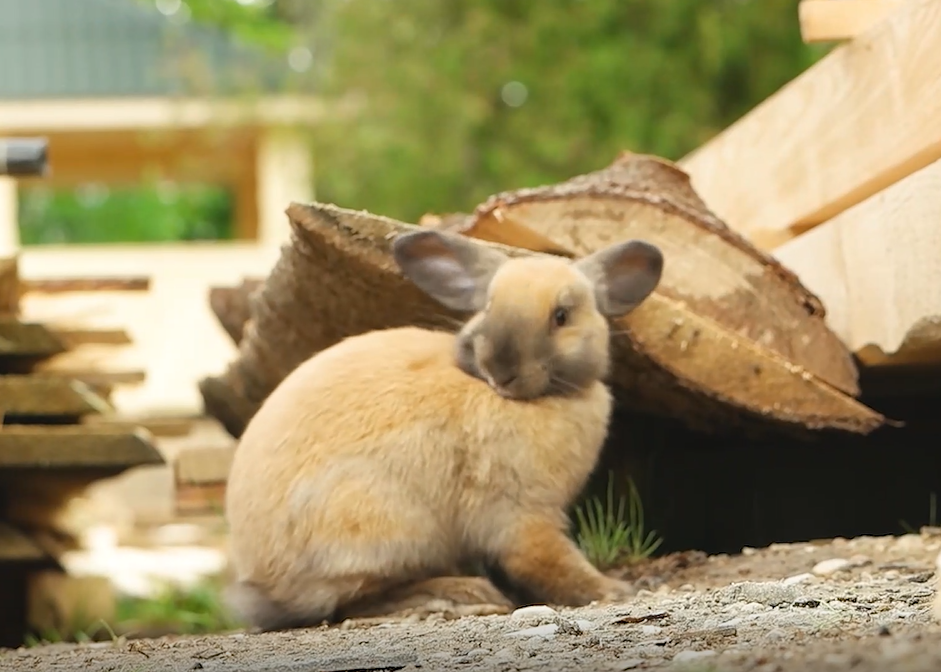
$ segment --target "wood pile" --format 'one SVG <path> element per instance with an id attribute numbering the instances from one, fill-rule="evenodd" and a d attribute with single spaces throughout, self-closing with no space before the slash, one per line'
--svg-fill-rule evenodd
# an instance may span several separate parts
<path id="1" fill-rule="evenodd" d="M 615 324 L 613 384 L 620 390 L 624 405 L 636 411 L 671 417 L 701 431 L 788 432 L 806 435 L 822 428 L 865 434 L 885 424 L 886 419 L 858 401 L 858 374 L 850 353 L 826 325 L 823 305 L 787 269 L 728 228 L 704 205 L 680 167 L 656 157 L 624 153 L 608 168 L 558 184 L 496 195 L 469 214 L 425 219 L 423 225 L 457 231 L 515 255 L 542 254 L 580 257 L 616 240 L 638 237 L 662 247 L 667 261 L 661 286 L 634 313 Z M 249 310 L 239 343 L 239 355 L 223 375 L 204 379 L 200 385 L 207 411 L 237 437 L 267 395 L 301 361 L 347 336 L 372 329 L 411 324 L 453 329 L 454 320 L 464 317 L 445 310 L 405 280 L 390 255 L 390 240 L 414 226 L 369 213 L 321 204 L 292 204 L 287 211 L 293 230 L 292 242 L 263 283 L 239 295 Z"/>
<path id="2" fill-rule="evenodd" d="M 114 284 L 90 281 L 20 283 L 16 259 L 1 259 L 0 264 L 0 564 L 0 597 L 5 605 L 0 616 L 0 647 L 21 645 L 31 617 L 31 606 L 43 602 L 37 595 L 38 585 L 62 585 L 55 577 L 64 578 L 59 561 L 62 552 L 76 545 L 73 535 L 56 520 L 66 503 L 95 481 L 116 475 L 133 467 L 164 463 L 147 430 L 134 426 L 113 426 L 88 420 L 112 412 L 108 396 L 115 385 L 134 381 L 135 376 L 102 367 L 102 349 L 127 342 L 127 336 L 117 331 L 94 331 L 63 324 L 47 324 L 23 320 L 19 311 L 21 295 L 28 292 L 89 291 Z M 119 283 L 125 289 L 139 289 L 141 281 Z M 90 346 L 98 349 L 98 359 L 87 354 Z"/>

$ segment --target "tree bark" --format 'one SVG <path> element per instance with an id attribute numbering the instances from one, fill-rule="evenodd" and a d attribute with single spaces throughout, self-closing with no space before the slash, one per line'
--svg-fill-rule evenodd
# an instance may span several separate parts
<path id="1" fill-rule="evenodd" d="M 240 285 L 233 287 L 214 287 L 210 289 L 209 298 L 211 308 L 223 328 L 237 346 L 242 340 L 245 325 L 250 318 L 250 301 L 252 294 L 264 283 L 263 279 L 253 279 L 244 279 Z"/>

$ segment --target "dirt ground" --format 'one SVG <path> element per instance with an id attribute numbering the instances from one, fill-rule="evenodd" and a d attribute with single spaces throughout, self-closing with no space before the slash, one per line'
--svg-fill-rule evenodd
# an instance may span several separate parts
<path id="1" fill-rule="evenodd" d="M 212 636 L 120 641 L 88 645 L 52 645 L 0 653 L 0 670 L 37 670 L 133 672 L 203 670 L 330 672 L 457 669 L 490 670 L 614 670 L 669 669 L 780 672 L 853 670 L 859 672 L 918 672 L 941 669 L 941 625 L 932 621 L 935 561 L 941 547 L 941 530 L 923 530 L 919 535 L 778 545 L 730 556 L 681 553 L 653 560 L 629 572 L 639 592 L 623 605 L 554 610 L 529 606 L 513 615 L 359 624 L 258 635 L 236 633 Z"/>

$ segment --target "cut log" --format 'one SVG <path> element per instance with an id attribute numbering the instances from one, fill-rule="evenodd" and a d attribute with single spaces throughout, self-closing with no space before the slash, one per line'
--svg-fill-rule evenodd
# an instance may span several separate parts
<path id="1" fill-rule="evenodd" d="M 446 310 L 405 279 L 391 256 L 390 241 L 396 234 L 416 228 L 387 218 L 321 204 L 307 205 L 292 204 L 288 210 L 294 237 L 257 296 L 238 357 L 222 376 L 207 379 L 201 387 L 209 412 L 222 399 L 234 413 L 221 421 L 238 437 L 252 414 L 279 382 L 302 361 L 347 336 L 374 329 L 413 325 L 450 330 L 461 316 Z M 712 317 L 692 312 L 682 297 L 674 298 L 664 291 L 654 294 L 626 321 L 623 333 L 613 334 L 614 370 L 611 380 L 625 392 L 624 403 L 638 410 L 671 416 L 704 431 L 742 430 L 749 432 L 834 428 L 865 433 L 883 424 L 884 418 L 777 353 L 718 325 Z M 700 254 L 694 246 L 667 245 L 667 264 L 682 267 L 684 256 Z M 533 254 L 523 249 L 497 246 L 511 256 Z M 744 273 L 768 267 L 739 261 Z M 786 278 L 791 276 L 773 263 L 769 266 Z"/>
<path id="2" fill-rule="evenodd" d="M 681 160 L 680 164 L 692 177 L 692 184 L 710 208 L 730 226 L 767 251 L 825 221 L 941 157 L 941 96 L 931 95 L 941 78 L 941 50 L 936 47 L 941 28 L 941 4 L 933 0 L 905 0 L 892 14 L 853 41 L 843 44 L 700 148 Z"/>
<path id="3" fill-rule="evenodd" d="M 802 40 L 807 43 L 850 40 L 865 32 L 886 18 L 893 11 L 897 9 L 904 0 L 801 0 L 798 7 L 799 18 Z"/>
<path id="4" fill-rule="evenodd" d="M 0 316 L 9 316 L 18 314 L 19 310 L 20 283 L 18 273 L 18 261 L 16 257 L 9 258 L 0 258 Z"/>
<path id="5" fill-rule="evenodd" d="M 91 390 L 82 382 L 63 377 L 42 377 L 19 375 L 0 375 L 0 416 L 35 417 L 77 416 L 95 413 L 104 413 L 112 410 L 109 404 Z"/>
<path id="6" fill-rule="evenodd" d="M 581 257 L 621 239 L 641 238 L 659 246 L 667 260 L 656 295 L 668 300 L 679 310 L 675 318 L 705 322 L 696 326 L 711 331 L 721 327 L 734 342 L 751 342 L 851 396 L 859 395 L 858 372 L 846 347 L 826 325 L 824 309 L 818 298 L 804 288 L 793 273 L 734 233 L 708 210 L 691 186 L 688 175 L 672 163 L 656 157 L 623 153 L 610 167 L 551 186 L 496 195 L 479 207 L 462 231 L 465 235 L 550 253 L 559 245 Z M 715 390 L 733 399 L 746 396 L 762 406 L 785 403 L 780 390 L 769 389 L 761 376 L 740 378 L 738 372 L 760 364 L 740 356 L 740 366 L 724 372 L 728 383 Z M 687 349 L 682 340 L 669 339 L 657 347 L 663 348 L 661 364 L 675 366 L 680 377 L 695 381 L 716 367 L 712 352 L 702 351 L 703 360 Z M 545 246 L 533 245 L 525 230 L 533 230 L 550 241 Z"/>
<path id="7" fill-rule="evenodd" d="M 252 295 L 263 283 L 263 279 L 244 279 L 240 285 L 233 287 L 214 287 L 210 289 L 209 297 L 210 307 L 225 331 L 236 345 L 242 340 L 244 326 L 250 317 L 249 302 Z"/>
<path id="8" fill-rule="evenodd" d="M 28 425 L 5 425 L 0 428 L 0 469 L 124 469 L 137 466 L 164 464 L 163 458 L 153 445 L 150 433 L 143 429 L 129 430 L 96 426 L 72 425 L 55 426 Z"/>
<path id="9" fill-rule="evenodd" d="M 21 358 L 47 358 L 65 352 L 67 348 L 60 338 L 42 324 L 24 322 L 9 318 L 0 318 L 0 360 L 16 357 Z"/>

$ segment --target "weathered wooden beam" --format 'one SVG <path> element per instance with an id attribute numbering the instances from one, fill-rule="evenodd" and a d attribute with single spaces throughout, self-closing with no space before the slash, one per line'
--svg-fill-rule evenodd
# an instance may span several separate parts
<path id="1" fill-rule="evenodd" d="M 0 317 L 0 357 L 46 358 L 65 352 L 67 348 L 60 338 L 42 324 L 26 322 L 22 322 L 16 319 Z"/>
<path id="2" fill-rule="evenodd" d="M 712 211 L 762 249 L 771 249 L 862 201 L 900 179 L 941 157 L 941 96 L 933 94 L 941 82 L 941 50 L 937 47 L 941 28 L 941 4 L 933 0 L 905 0 L 897 11 L 860 37 L 838 48 L 724 131 L 681 161 L 695 188 Z"/>
<path id="3" fill-rule="evenodd" d="M 151 434 L 143 429 L 130 430 L 97 426 L 75 425 L 49 426 L 23 425 L 5 425 L 0 428 L 0 469 L 109 469 L 164 464 L 164 460 L 153 444 Z"/>
<path id="4" fill-rule="evenodd" d="M 109 412 L 113 409 L 107 402 L 88 388 L 84 383 L 63 377 L 16 375 L 2 375 L 0 379 L 0 415 L 31 417 L 80 416 L 88 414 Z"/>
<path id="5" fill-rule="evenodd" d="M 803 42 L 810 43 L 840 41 L 852 39 L 862 34 L 890 15 L 892 11 L 896 10 L 904 0 L 801 0 L 798 6 L 799 21 Z"/>
<path id="6" fill-rule="evenodd" d="M 941 227 L 941 164 L 939 160 L 776 250 L 775 256 L 798 275 L 802 283 L 819 296 L 827 309 L 827 323 L 865 364 L 941 362 Z"/>

